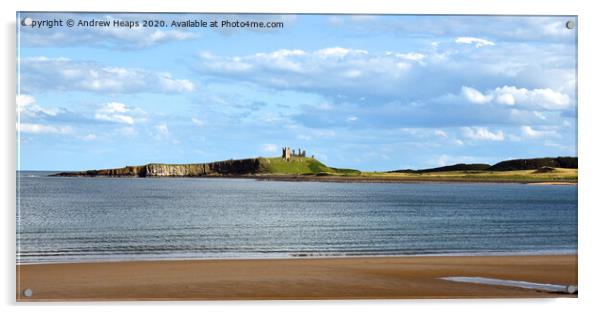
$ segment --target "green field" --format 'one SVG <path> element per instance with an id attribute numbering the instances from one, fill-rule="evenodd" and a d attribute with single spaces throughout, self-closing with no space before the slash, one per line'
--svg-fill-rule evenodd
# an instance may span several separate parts
<path id="1" fill-rule="evenodd" d="M 386 180 L 388 179 L 392 180 L 441 181 L 469 181 L 481 182 L 485 181 L 498 182 L 577 182 L 578 178 L 578 169 L 553 168 L 553 171 L 543 172 L 536 170 L 493 171 L 455 171 L 443 172 L 421 173 L 393 173 L 371 172 L 363 172 L 360 177 L 378 178 Z"/>
<path id="2" fill-rule="evenodd" d="M 325 180 L 364 181 L 446 181 L 469 182 L 569 182 L 573 183 L 578 181 L 578 169 L 550 168 L 545 171 L 535 170 L 493 171 L 457 171 L 410 173 L 366 172 L 350 169 L 330 168 L 314 158 L 293 157 L 288 162 L 279 157 L 272 158 L 260 158 L 260 175 L 283 176 L 300 176 L 319 177 Z"/>
<path id="3" fill-rule="evenodd" d="M 305 175 L 342 174 L 346 172 L 342 171 L 338 171 L 325 165 L 319 161 L 313 158 L 301 157 L 291 157 L 290 161 L 285 161 L 282 157 L 265 158 L 259 158 L 260 162 L 260 173 L 268 174 Z"/>

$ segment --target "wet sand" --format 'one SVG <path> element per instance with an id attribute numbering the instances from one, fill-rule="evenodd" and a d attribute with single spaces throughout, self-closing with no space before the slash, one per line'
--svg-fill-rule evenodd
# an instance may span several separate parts
<path id="1" fill-rule="evenodd" d="M 577 255 L 550 255 L 546 256 L 452 256 L 410 257 L 371 257 L 217 260 L 147 261 L 24 265 L 17 266 L 17 301 L 100 300 L 247 300 L 270 299 L 387 299 L 410 298 L 514 298 L 575 297 L 571 295 L 536 291 L 521 288 L 446 281 L 438 278 L 450 276 L 474 276 L 555 284 L 577 285 Z M 29 298 L 21 296 L 21 291 L 28 288 L 34 293 Z"/>

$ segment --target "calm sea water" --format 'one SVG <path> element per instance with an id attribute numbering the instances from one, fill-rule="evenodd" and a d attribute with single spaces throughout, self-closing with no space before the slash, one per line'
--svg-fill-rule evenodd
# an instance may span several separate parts
<path id="1" fill-rule="evenodd" d="M 70 262 L 89 260 L 280 257 L 303 256 L 461 254 L 497 254 L 512 253 L 531 254 L 577 252 L 577 186 L 541 186 L 514 184 L 413 184 L 274 182 L 242 179 L 162 178 L 71 178 L 51 177 L 39 172 L 19 172 L 18 176 L 17 259 L 19 263 Z"/>

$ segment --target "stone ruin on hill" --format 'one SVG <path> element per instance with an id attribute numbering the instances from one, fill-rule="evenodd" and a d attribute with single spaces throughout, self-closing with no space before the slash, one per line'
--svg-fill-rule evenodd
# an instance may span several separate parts
<path id="1" fill-rule="evenodd" d="M 290 161 L 291 157 L 306 157 L 306 151 L 299 148 L 296 152 L 294 149 L 292 151 L 290 147 L 283 147 L 282 150 L 282 158 L 287 161 Z"/>

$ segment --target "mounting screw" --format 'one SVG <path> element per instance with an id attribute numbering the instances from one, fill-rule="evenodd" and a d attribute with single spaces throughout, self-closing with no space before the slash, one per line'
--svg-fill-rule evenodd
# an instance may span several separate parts
<path id="1" fill-rule="evenodd" d="M 567 29 L 573 29 L 575 27 L 575 23 L 571 20 L 567 21 L 565 25 Z"/>
<path id="2" fill-rule="evenodd" d="M 31 26 L 33 21 L 31 20 L 33 19 L 26 17 L 28 18 L 23 18 L 21 22 L 21 25 L 24 26 Z"/>
<path id="3" fill-rule="evenodd" d="M 21 296 L 28 298 L 32 297 L 33 293 L 31 289 L 27 288 L 25 289 L 23 289 L 21 294 L 23 295 Z"/>
<path id="4" fill-rule="evenodd" d="M 569 285 L 568 287 L 567 285 L 567 290 L 566 292 L 570 294 L 576 294 L 578 290 L 577 286 L 573 285 Z"/>

